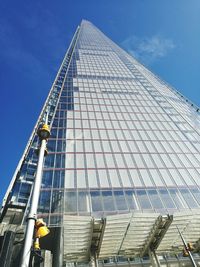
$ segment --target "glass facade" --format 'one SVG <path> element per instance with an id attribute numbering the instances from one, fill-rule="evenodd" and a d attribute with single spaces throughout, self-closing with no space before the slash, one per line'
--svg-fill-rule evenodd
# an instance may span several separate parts
<path id="1" fill-rule="evenodd" d="M 200 121 L 199 110 L 185 98 L 161 80 L 114 43 L 88 21 L 83 21 L 76 32 L 59 71 L 35 128 L 44 120 L 44 115 L 47 110 L 50 114 L 51 136 L 48 142 L 49 155 L 45 158 L 39 208 L 38 212 L 49 225 L 62 225 L 63 214 L 76 215 L 90 215 L 98 217 L 131 211 L 157 212 L 163 214 L 171 214 L 176 211 L 200 208 Z M 32 136 L 21 161 L 15 174 L 6 198 L 4 209 L 9 206 L 23 206 L 28 211 L 29 199 L 37 164 L 37 156 L 34 152 L 40 143 L 34 130 Z"/>

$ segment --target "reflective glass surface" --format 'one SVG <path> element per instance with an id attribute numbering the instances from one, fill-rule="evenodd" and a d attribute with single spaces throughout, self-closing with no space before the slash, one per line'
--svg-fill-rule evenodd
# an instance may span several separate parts
<path id="1" fill-rule="evenodd" d="M 49 225 L 62 223 L 63 214 L 72 214 L 102 216 L 103 214 L 120 213 L 131 210 L 146 210 L 150 212 L 171 213 L 178 210 L 198 208 L 200 204 L 200 195 L 199 191 L 200 179 L 200 120 L 198 111 L 188 101 L 115 44 L 89 22 L 83 21 L 74 38 L 47 102 L 52 113 L 51 122 L 51 136 L 48 142 L 48 149 L 49 153 L 44 162 L 43 175 L 39 211 Z M 14 187 L 12 198 L 15 203 L 27 203 L 36 169 L 37 157 L 34 151 L 38 146 L 39 140 L 35 135 L 20 170 L 18 179 Z"/>

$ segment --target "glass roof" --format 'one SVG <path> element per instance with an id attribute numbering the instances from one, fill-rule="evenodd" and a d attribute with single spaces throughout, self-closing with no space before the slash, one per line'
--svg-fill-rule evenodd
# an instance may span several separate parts
<path id="1" fill-rule="evenodd" d="M 104 259 L 115 256 L 136 257 L 142 257 L 147 254 L 149 249 L 155 249 L 156 253 L 159 254 L 172 251 L 176 252 L 180 252 L 183 247 L 181 239 L 177 229 L 177 226 L 187 242 L 195 243 L 199 240 L 200 232 L 200 211 L 194 211 L 176 213 L 172 216 L 167 215 L 163 216 L 157 213 L 131 213 L 116 215 L 110 215 L 103 219 L 96 219 L 89 216 L 64 216 L 64 257 L 66 261 L 78 261 L 88 261 L 90 257 L 90 252 L 91 246 L 95 247 L 97 256 L 100 259 Z"/>

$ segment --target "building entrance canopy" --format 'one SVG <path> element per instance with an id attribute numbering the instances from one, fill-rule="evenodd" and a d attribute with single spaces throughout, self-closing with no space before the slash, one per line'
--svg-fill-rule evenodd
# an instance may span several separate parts
<path id="1" fill-rule="evenodd" d="M 68 262 L 77 262 L 88 261 L 92 253 L 95 253 L 99 259 L 106 259 L 110 257 L 120 256 L 129 257 L 142 257 L 148 254 L 149 250 L 155 250 L 159 254 L 169 252 L 181 252 L 183 245 L 178 230 L 178 228 L 187 241 L 193 243 L 197 250 L 200 233 L 200 226 L 199 222 L 200 216 L 200 210 L 196 211 L 180 212 L 170 216 L 169 215 L 165 216 L 155 213 L 131 213 L 116 215 L 110 215 L 105 218 L 99 219 L 88 216 L 64 216 L 64 259 Z"/>

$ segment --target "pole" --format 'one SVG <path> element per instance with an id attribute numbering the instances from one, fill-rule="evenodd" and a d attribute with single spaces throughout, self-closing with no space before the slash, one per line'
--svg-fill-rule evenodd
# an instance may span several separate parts
<path id="1" fill-rule="evenodd" d="M 179 234 L 183 243 L 184 247 L 188 253 L 190 259 L 193 267 L 197 267 L 197 266 L 192 255 L 192 253 L 191 253 L 185 240 L 178 227 L 179 226 L 176 226 Z"/>
<path id="2" fill-rule="evenodd" d="M 21 267 L 28 267 L 29 265 L 30 256 L 33 238 L 33 236 L 35 224 L 39 199 L 40 191 L 42 176 L 42 170 L 44 157 L 46 146 L 46 141 L 44 138 L 41 142 L 41 148 L 40 146 L 39 156 L 36 174 L 33 191 L 29 214 L 27 218 L 27 226 L 26 230 L 25 237 L 23 252 L 22 256 Z"/>
<path id="3" fill-rule="evenodd" d="M 156 254 L 155 250 L 148 249 L 150 250 L 148 252 L 150 260 L 153 267 L 160 267 L 161 266 L 158 258 Z"/>

